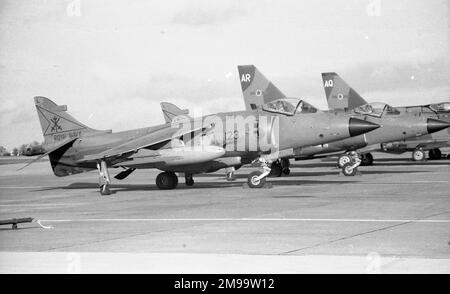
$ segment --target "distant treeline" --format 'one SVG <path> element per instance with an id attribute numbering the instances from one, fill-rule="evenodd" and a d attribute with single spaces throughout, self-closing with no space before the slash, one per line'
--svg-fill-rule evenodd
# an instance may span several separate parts
<path id="1" fill-rule="evenodd" d="M 0 156 L 30 156 L 37 155 L 45 153 L 45 149 L 43 148 L 42 143 L 40 143 L 36 141 L 33 142 L 28 144 L 23 144 L 19 147 L 15 147 L 12 151 L 8 151 L 7 149 L 2 146 L 0 146 Z"/>

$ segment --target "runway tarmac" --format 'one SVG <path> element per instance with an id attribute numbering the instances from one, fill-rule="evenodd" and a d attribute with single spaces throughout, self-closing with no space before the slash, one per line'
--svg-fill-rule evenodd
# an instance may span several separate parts
<path id="1" fill-rule="evenodd" d="M 16 171 L 24 163 L 0 165 L 0 219 L 30 217 L 41 220 L 43 225 L 52 225 L 54 229 L 44 229 L 35 223 L 19 224 L 19 230 L 11 230 L 10 226 L 0 226 L 0 273 L 130 272 L 167 273 L 377 273 L 450 273 L 450 160 L 411 162 L 409 153 L 398 156 L 375 153 L 375 166 L 361 167 L 362 176 L 348 177 L 340 176 L 332 161 L 319 160 L 292 162 L 291 175 L 268 180 L 274 185 L 271 189 L 245 189 L 246 176 L 255 168 L 241 168 L 236 182 L 226 182 L 223 171 L 194 177 L 196 184 L 188 188 L 181 177 L 177 190 L 159 191 L 154 184 L 158 170 L 138 170 L 123 181 L 114 180 L 113 195 L 101 197 L 98 191 L 97 172 L 92 172 L 60 178 L 54 176 L 48 161 L 39 162 L 21 171 Z M 120 170 L 111 170 L 113 176 Z"/>

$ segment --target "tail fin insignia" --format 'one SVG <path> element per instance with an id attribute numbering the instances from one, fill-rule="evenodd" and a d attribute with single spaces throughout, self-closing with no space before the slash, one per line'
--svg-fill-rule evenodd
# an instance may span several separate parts
<path id="1" fill-rule="evenodd" d="M 82 133 L 93 132 L 99 132 L 96 130 L 92 129 L 78 121 L 67 112 L 67 106 L 63 105 L 58 105 L 49 99 L 47 98 L 38 96 L 34 98 L 35 104 L 40 122 L 45 141 L 44 142 L 45 145 L 60 142 L 69 138 L 73 138 L 80 137 Z"/>

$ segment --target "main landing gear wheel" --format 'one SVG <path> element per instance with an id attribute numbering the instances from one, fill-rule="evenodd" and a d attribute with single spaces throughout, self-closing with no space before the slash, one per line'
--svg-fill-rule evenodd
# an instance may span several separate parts
<path id="1" fill-rule="evenodd" d="M 185 178 L 185 184 L 188 186 L 193 186 L 194 184 L 194 180 L 192 176 L 193 175 L 186 175 Z"/>
<path id="2" fill-rule="evenodd" d="M 339 155 L 338 162 L 338 166 L 339 168 L 343 168 L 345 164 L 351 162 L 351 157 L 349 155 L 345 154 L 344 154 L 340 156 Z"/>
<path id="3" fill-rule="evenodd" d="M 367 154 L 362 154 L 361 157 L 361 165 L 364 166 L 368 166 L 372 165 L 374 160 L 372 154 L 370 153 L 365 153 Z"/>
<path id="4" fill-rule="evenodd" d="M 290 173 L 290 163 L 289 159 L 286 158 L 281 160 L 282 174 L 287 175 L 291 174 Z"/>
<path id="5" fill-rule="evenodd" d="M 425 158 L 425 152 L 421 149 L 417 149 L 413 151 L 412 156 L 412 160 L 415 161 L 423 161 Z"/>
<path id="6" fill-rule="evenodd" d="M 282 176 L 283 171 L 282 167 L 280 163 L 276 161 L 271 164 L 271 170 L 269 176 L 274 177 L 278 177 Z"/>
<path id="7" fill-rule="evenodd" d="M 261 171 L 254 171 L 249 174 L 247 182 L 248 182 L 248 186 L 251 188 L 259 188 L 263 187 L 266 181 L 266 177 L 262 178 L 259 177 L 263 174 L 262 173 Z"/>
<path id="8" fill-rule="evenodd" d="M 435 160 L 440 159 L 442 155 L 441 151 L 439 150 L 441 149 L 436 148 L 435 149 L 431 149 L 428 154 L 430 159 Z"/>
<path id="9" fill-rule="evenodd" d="M 290 168 L 283 168 L 282 172 L 284 173 L 282 174 L 289 175 L 290 173 Z"/>
<path id="10" fill-rule="evenodd" d="M 352 166 L 355 165 L 350 162 L 348 163 L 346 163 L 342 168 L 342 173 L 346 176 L 355 176 L 357 172 L 357 168 Z"/>
<path id="11" fill-rule="evenodd" d="M 178 183 L 178 178 L 175 173 L 171 172 L 163 172 L 159 174 L 158 175 L 156 179 L 156 184 L 159 189 L 164 190 L 172 189 L 176 188 L 176 187 Z"/>

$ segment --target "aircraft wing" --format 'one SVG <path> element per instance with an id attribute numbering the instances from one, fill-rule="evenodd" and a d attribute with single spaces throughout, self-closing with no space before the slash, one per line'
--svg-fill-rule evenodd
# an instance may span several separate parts
<path id="1" fill-rule="evenodd" d="M 97 154 L 88 155 L 78 161 L 80 164 L 81 162 L 96 161 L 102 159 L 123 157 L 127 157 L 141 149 L 146 148 L 150 148 L 155 145 L 170 141 L 172 139 L 204 129 L 202 125 L 201 127 L 193 128 L 181 132 L 170 127 L 165 128 L 137 138 L 129 141 L 123 144 L 119 145 Z"/>
<path id="2" fill-rule="evenodd" d="M 418 144 L 416 148 L 421 148 L 427 150 L 438 148 L 441 148 L 450 146 L 450 141 L 448 140 L 435 140 L 437 141 L 430 142 L 426 142 Z"/>

